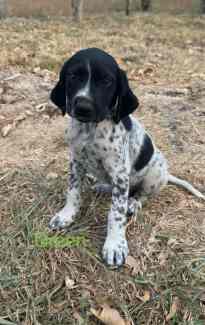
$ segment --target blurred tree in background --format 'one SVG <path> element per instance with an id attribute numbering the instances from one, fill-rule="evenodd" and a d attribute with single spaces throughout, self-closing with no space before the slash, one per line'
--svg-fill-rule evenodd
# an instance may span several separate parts
<path id="1" fill-rule="evenodd" d="M 84 0 L 71 0 L 72 14 L 73 18 L 76 22 L 80 22 L 82 18 L 83 14 L 83 4 Z"/>
<path id="2" fill-rule="evenodd" d="M 26 17 L 37 16 L 72 16 L 75 21 L 81 21 L 84 12 L 88 15 L 102 13 L 107 14 L 108 12 L 123 11 L 128 15 L 133 11 L 141 11 L 145 12 L 151 10 L 156 13 L 164 12 L 175 13 L 191 13 L 196 14 L 201 13 L 205 13 L 205 0 L 111 0 L 59 0 L 60 1 L 53 0 L 0 0 L 0 18 L 8 16 L 20 16 Z"/>
<path id="3" fill-rule="evenodd" d="M 141 0 L 141 7 L 142 11 L 148 11 L 150 9 L 151 5 L 151 0 Z M 125 9 L 126 15 L 129 15 L 131 10 L 131 6 L 132 0 L 126 0 L 125 5 Z"/>
<path id="4" fill-rule="evenodd" d="M 202 13 L 204 13 L 205 15 L 205 0 L 201 0 L 201 9 Z"/>
<path id="5" fill-rule="evenodd" d="M 151 0 L 141 0 L 141 7 L 143 11 L 148 11 L 150 8 L 151 4 Z"/>
<path id="6" fill-rule="evenodd" d="M 126 15 L 129 15 L 130 11 L 131 0 L 126 0 L 125 7 L 125 11 Z"/>
<path id="7" fill-rule="evenodd" d="M 6 16 L 7 12 L 7 1 L 5 0 L 0 0 L 0 18 L 2 18 Z"/>

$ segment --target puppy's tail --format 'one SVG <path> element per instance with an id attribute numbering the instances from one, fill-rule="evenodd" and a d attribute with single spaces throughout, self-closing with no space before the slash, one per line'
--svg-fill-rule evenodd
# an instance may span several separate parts
<path id="1" fill-rule="evenodd" d="M 173 185 L 178 185 L 184 188 L 190 192 L 197 197 L 201 199 L 205 200 L 205 196 L 199 191 L 193 187 L 190 183 L 186 181 L 176 177 L 170 174 L 169 173 L 168 179 L 168 183 L 175 184 Z"/>

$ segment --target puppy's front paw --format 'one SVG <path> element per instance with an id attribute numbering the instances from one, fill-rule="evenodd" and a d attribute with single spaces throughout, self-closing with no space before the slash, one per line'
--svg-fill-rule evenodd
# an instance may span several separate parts
<path id="1" fill-rule="evenodd" d="M 102 251 L 103 258 L 109 266 L 120 266 L 123 264 L 124 264 L 126 258 L 129 252 L 127 241 L 126 239 L 119 236 L 119 238 L 115 238 L 107 237 Z"/>
<path id="2" fill-rule="evenodd" d="M 67 207 L 65 207 L 57 213 L 50 221 L 49 224 L 49 228 L 52 230 L 59 230 L 69 226 L 72 223 L 74 219 L 74 213 Z"/>

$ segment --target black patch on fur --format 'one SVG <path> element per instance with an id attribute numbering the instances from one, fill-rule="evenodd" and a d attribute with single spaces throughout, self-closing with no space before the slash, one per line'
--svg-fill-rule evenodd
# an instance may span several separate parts
<path id="1" fill-rule="evenodd" d="M 141 196 L 139 195 L 141 195 L 142 187 L 142 182 L 143 184 L 142 180 L 140 183 L 134 186 L 130 187 L 129 192 L 129 197 Z"/>
<path id="2" fill-rule="evenodd" d="M 131 131 L 132 127 L 132 121 L 130 117 L 128 116 L 127 116 L 123 118 L 122 121 L 122 122 L 124 126 L 127 131 Z"/>
<path id="3" fill-rule="evenodd" d="M 136 171 L 138 171 L 142 169 L 147 165 L 151 158 L 154 152 L 154 148 L 152 142 L 150 138 L 146 133 L 144 139 L 142 147 L 141 145 L 141 149 L 139 155 L 136 161 L 134 166 Z"/>
<path id="4" fill-rule="evenodd" d="M 119 222 L 123 220 L 122 219 L 121 217 L 117 217 L 116 219 L 115 217 L 115 221 Z"/>
<path id="5" fill-rule="evenodd" d="M 124 183 L 124 180 L 120 178 L 118 178 L 118 184 L 120 184 L 120 185 Z"/>
<path id="6" fill-rule="evenodd" d="M 125 211 L 124 207 L 120 207 L 119 209 L 118 207 L 118 212 L 122 214 L 126 213 L 125 212 Z M 121 219 L 122 221 L 122 218 Z M 115 220 L 116 220 L 116 219 L 115 218 Z"/>
<path id="7" fill-rule="evenodd" d="M 127 190 L 126 188 L 122 188 L 118 187 L 118 188 L 120 195 L 125 195 L 125 194 Z"/>

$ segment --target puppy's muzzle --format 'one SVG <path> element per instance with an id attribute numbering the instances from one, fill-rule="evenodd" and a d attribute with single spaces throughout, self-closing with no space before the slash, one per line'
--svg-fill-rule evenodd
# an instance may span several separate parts
<path id="1" fill-rule="evenodd" d="M 92 99 L 84 97 L 77 97 L 74 99 L 73 106 L 73 114 L 75 118 L 82 122 L 87 122 L 95 120 L 95 113 L 94 104 L 92 100 Z"/>

